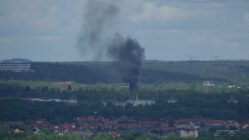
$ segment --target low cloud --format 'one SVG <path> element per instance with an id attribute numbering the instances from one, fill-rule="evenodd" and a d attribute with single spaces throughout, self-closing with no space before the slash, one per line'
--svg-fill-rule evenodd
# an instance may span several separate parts
<path id="1" fill-rule="evenodd" d="M 249 12 L 246 12 L 244 16 L 245 21 L 249 24 Z"/>
<path id="2" fill-rule="evenodd" d="M 129 19 L 134 22 L 147 21 L 152 21 L 156 20 L 160 21 L 164 21 L 168 20 L 181 18 L 187 16 L 186 11 L 184 11 L 184 9 L 178 7 L 166 5 L 160 5 L 159 3 L 151 2 L 146 2 L 142 4 L 139 11 L 130 15 L 129 14 Z"/>
<path id="3" fill-rule="evenodd" d="M 41 35 L 43 36 L 39 36 L 25 37 L 21 37 L 17 38 L 13 37 L 0 37 L 0 44 L 3 43 L 8 43 L 23 42 L 41 41 L 46 42 L 61 42 L 67 40 L 71 40 L 66 38 L 65 38 L 61 36 L 45 35 Z"/>
<path id="4" fill-rule="evenodd" d="M 54 27 L 58 26 L 59 22 L 58 16 L 59 14 L 59 10 L 57 6 L 51 6 L 48 10 L 45 15 L 40 17 L 40 19 L 37 19 L 33 20 L 32 24 L 31 22 L 31 26 L 33 26 L 33 28 L 43 29 L 50 28 L 56 28 Z"/>
<path id="5" fill-rule="evenodd" d="M 81 15 L 80 10 L 83 2 L 80 3 L 80 0 L 76 0 L 71 2 L 63 0 L 62 2 L 57 1 L 43 0 L 39 0 L 25 1 L 25 2 L 17 0 L 11 1 L 0 1 L 0 28 L 9 28 L 9 30 L 14 32 L 19 34 L 19 32 L 23 34 L 28 33 L 32 33 L 36 34 L 56 32 L 60 32 L 67 29 L 72 31 L 72 25 L 75 29 L 75 19 Z"/>
<path id="6" fill-rule="evenodd" d="M 6 37 L 0 37 L 0 44 L 5 43 L 10 43 L 15 41 L 15 39 Z"/>

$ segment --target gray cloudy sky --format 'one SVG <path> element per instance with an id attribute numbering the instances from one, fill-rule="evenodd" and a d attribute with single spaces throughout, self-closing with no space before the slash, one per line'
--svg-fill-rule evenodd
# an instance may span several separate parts
<path id="1" fill-rule="evenodd" d="M 171 60 L 187 60 L 191 58 L 201 60 L 208 60 L 219 56 L 219 59 L 249 59 L 249 0 L 123 0 L 122 2 L 120 15 L 117 21 L 113 28 L 126 36 L 129 35 L 137 39 L 146 50 L 146 59 Z M 16 57 L 28 58 L 37 61 L 72 61 L 91 60 L 86 56 L 81 56 L 76 46 L 83 21 L 82 17 L 85 0 L 0 0 L 0 59 L 4 59 Z"/>

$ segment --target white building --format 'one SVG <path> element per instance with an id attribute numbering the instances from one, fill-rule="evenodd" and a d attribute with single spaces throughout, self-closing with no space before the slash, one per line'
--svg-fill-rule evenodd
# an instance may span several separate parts
<path id="1" fill-rule="evenodd" d="M 226 102 L 231 103 L 237 104 L 238 102 L 238 100 L 232 97 Z"/>
<path id="2" fill-rule="evenodd" d="M 138 99 L 138 97 L 136 94 L 136 99 L 135 100 L 133 99 L 127 100 L 127 104 L 131 104 L 133 107 L 137 106 L 141 106 L 139 105 L 144 106 L 155 104 L 155 101 L 153 100 L 144 100 Z"/>
<path id="3" fill-rule="evenodd" d="M 127 103 L 125 102 L 120 101 L 116 101 L 112 103 L 114 104 L 112 105 L 116 106 L 120 106 L 124 108 L 125 106 L 126 108 Z"/>
<path id="4" fill-rule="evenodd" d="M 19 72 L 27 72 L 31 71 L 31 64 L 29 63 L 0 63 L 0 71 L 4 71 Z"/>
<path id="5" fill-rule="evenodd" d="M 208 87 L 212 87 L 216 85 L 210 81 L 204 81 L 202 84 L 202 85 Z"/>
<path id="6" fill-rule="evenodd" d="M 198 136 L 198 131 L 194 129 L 183 129 L 181 130 L 180 131 L 180 137 L 185 138 L 192 137 L 197 138 Z"/>
<path id="7" fill-rule="evenodd" d="M 125 101 L 111 100 L 106 100 L 102 101 L 102 104 L 105 106 L 109 105 L 107 104 L 115 106 L 123 107 L 123 108 L 127 106 L 128 104 L 134 106 L 132 107 L 141 106 L 148 106 L 156 103 L 155 102 L 154 100 L 144 100 L 138 99 L 138 97 L 137 95 L 135 99 L 130 99 Z"/>
<path id="8" fill-rule="evenodd" d="M 168 99 L 167 98 L 167 103 L 172 103 L 173 104 L 178 102 L 178 100 L 176 98 L 172 97 Z"/>
<path id="9" fill-rule="evenodd" d="M 77 104 L 78 103 L 76 99 L 70 99 L 68 100 L 64 100 L 66 103 L 71 104 Z"/>

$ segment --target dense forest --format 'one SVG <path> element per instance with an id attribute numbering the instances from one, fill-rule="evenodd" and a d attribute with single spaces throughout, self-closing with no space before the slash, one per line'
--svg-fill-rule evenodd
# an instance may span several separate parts
<path id="1" fill-rule="evenodd" d="M 157 83 L 171 81 L 175 81 L 196 82 L 206 80 L 210 80 L 218 82 L 226 82 L 235 83 L 249 82 L 249 61 L 186 61 L 172 62 L 150 61 L 145 61 L 143 65 L 141 79 L 140 77 L 142 83 Z M 73 81 L 83 83 L 96 83 L 101 82 L 106 83 L 123 82 L 119 72 L 115 69 L 115 63 L 107 62 L 70 62 L 64 63 L 36 62 L 32 62 L 31 68 L 35 72 L 23 72 L 19 73 L 9 72 L 0 72 L 0 79 L 8 79 L 31 80 L 60 81 Z"/>

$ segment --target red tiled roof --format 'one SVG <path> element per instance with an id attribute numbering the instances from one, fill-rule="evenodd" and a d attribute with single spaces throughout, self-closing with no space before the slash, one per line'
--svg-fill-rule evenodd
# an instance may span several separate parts
<path id="1" fill-rule="evenodd" d="M 39 119 L 35 121 L 34 124 L 35 125 L 40 128 L 47 128 L 52 129 L 53 127 L 54 126 L 47 121 L 48 120 L 43 119 Z"/>

